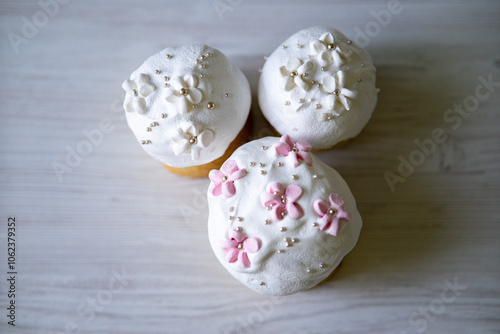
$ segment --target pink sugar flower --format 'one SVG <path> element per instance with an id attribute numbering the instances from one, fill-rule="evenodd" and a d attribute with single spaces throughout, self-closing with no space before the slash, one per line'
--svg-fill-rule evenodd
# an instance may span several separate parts
<path id="1" fill-rule="evenodd" d="M 299 159 L 304 160 L 310 167 L 312 164 L 312 159 L 307 152 L 311 151 L 312 147 L 310 144 L 304 141 L 299 141 L 294 144 L 293 139 L 287 135 L 283 135 L 278 144 L 275 145 L 276 152 L 281 156 L 288 157 L 292 162 L 295 168 L 300 165 Z"/>
<path id="2" fill-rule="evenodd" d="M 339 233 L 341 219 L 345 221 L 345 222 L 349 222 L 351 218 L 350 212 L 344 210 L 344 201 L 341 196 L 335 193 L 329 194 L 329 205 L 321 199 L 317 199 L 313 204 L 313 209 L 316 214 L 321 218 L 319 222 L 319 229 L 331 235 L 335 236 Z"/>
<path id="3" fill-rule="evenodd" d="M 228 240 L 223 242 L 222 247 L 226 252 L 226 259 L 229 263 L 233 263 L 239 261 L 246 268 L 250 267 L 251 265 L 249 258 L 247 253 L 254 253 L 258 251 L 261 247 L 261 243 L 260 239 L 252 237 L 247 237 L 240 232 L 236 230 L 230 230 L 228 233 Z"/>
<path id="4" fill-rule="evenodd" d="M 215 170 L 210 171 L 209 176 L 210 179 L 215 185 L 212 192 L 214 196 L 218 196 L 222 194 L 226 199 L 232 197 L 236 192 L 234 181 L 246 176 L 247 172 L 245 169 L 239 169 L 235 160 L 228 160 L 222 165 L 220 170 Z"/>
<path id="5" fill-rule="evenodd" d="M 304 214 L 302 207 L 296 202 L 302 196 L 302 190 L 300 186 L 292 184 L 285 188 L 285 186 L 277 182 L 272 182 L 267 185 L 266 189 L 267 191 L 261 195 L 261 203 L 272 212 L 273 220 L 276 221 L 280 221 L 288 214 L 294 218 L 297 219 L 301 218 Z"/>

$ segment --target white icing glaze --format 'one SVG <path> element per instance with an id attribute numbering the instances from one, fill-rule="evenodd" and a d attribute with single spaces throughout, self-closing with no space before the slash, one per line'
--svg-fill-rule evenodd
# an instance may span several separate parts
<path id="1" fill-rule="evenodd" d="M 174 167 L 187 167 L 208 163 L 222 156 L 230 144 L 236 137 L 245 124 L 250 110 L 251 96 L 249 84 L 244 74 L 219 51 L 206 45 L 188 45 L 177 47 L 169 47 L 147 59 L 122 85 L 126 93 L 124 105 L 129 126 L 147 153 L 164 164 Z"/>
<path id="2" fill-rule="evenodd" d="M 264 115 L 275 129 L 282 134 L 289 133 L 297 140 L 304 140 L 310 143 L 314 149 L 327 149 L 342 141 L 357 136 L 369 120 L 376 104 L 378 91 L 375 87 L 375 69 L 367 52 L 354 42 L 350 41 L 340 32 L 332 28 L 317 26 L 300 31 L 290 37 L 268 57 L 262 71 L 258 90 L 259 103 Z"/>
<path id="3" fill-rule="evenodd" d="M 208 191 L 209 215 L 208 223 L 209 239 L 216 256 L 225 268 L 237 279 L 250 288 L 260 293 L 270 295 L 287 295 L 311 288 L 327 277 L 339 264 L 343 258 L 356 244 L 362 224 L 362 218 L 357 210 L 355 200 L 346 183 L 338 173 L 311 153 L 312 163 L 311 167 L 302 159 L 296 169 L 289 158 L 278 155 L 274 147 L 280 140 L 276 137 L 267 137 L 246 144 L 237 149 L 228 160 L 234 160 L 239 168 L 247 171 L 246 175 L 234 181 L 235 194 L 228 198 L 213 195 L 214 181 L 210 185 Z M 289 214 L 279 221 L 272 220 L 271 212 L 265 208 L 261 201 L 262 194 L 268 191 L 268 184 L 277 181 L 286 187 L 293 184 L 300 186 L 303 192 L 301 196 L 295 203 L 301 206 L 304 214 L 296 219 Z M 350 222 L 341 221 L 341 228 L 337 236 L 330 235 L 313 224 L 320 219 L 313 209 L 313 203 L 320 198 L 328 202 L 328 196 L 332 193 L 338 193 L 344 200 L 344 210 L 350 212 L 351 216 Z M 229 231 L 241 228 L 241 233 L 248 237 L 260 239 L 260 249 L 256 252 L 247 252 L 251 265 L 246 269 L 239 260 L 230 264 L 226 258 L 226 252 L 221 245 L 227 240 Z"/>

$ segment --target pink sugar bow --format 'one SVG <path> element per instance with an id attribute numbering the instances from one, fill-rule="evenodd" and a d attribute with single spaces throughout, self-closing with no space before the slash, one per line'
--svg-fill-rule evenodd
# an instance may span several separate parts
<path id="1" fill-rule="evenodd" d="M 289 157 L 295 168 L 300 165 L 299 159 L 304 160 L 310 167 L 312 164 L 312 159 L 307 152 L 311 151 L 312 147 L 310 144 L 304 141 L 299 141 L 294 144 L 293 139 L 288 135 L 283 135 L 278 144 L 275 145 L 275 149 L 278 154 L 285 157 Z"/>
<path id="2" fill-rule="evenodd" d="M 260 249 L 261 243 L 260 239 L 252 237 L 247 237 L 240 232 L 235 230 L 230 230 L 228 233 L 229 240 L 223 241 L 222 248 L 226 250 L 226 260 L 230 263 L 235 263 L 238 259 L 245 268 L 249 268 L 251 264 L 247 253 L 255 253 Z"/>
<path id="3" fill-rule="evenodd" d="M 210 171 L 209 176 L 210 179 L 215 185 L 212 192 L 214 196 L 218 196 L 222 194 L 226 199 L 232 197 L 236 192 L 234 181 L 240 179 L 248 174 L 245 169 L 239 169 L 235 160 L 228 160 L 222 165 L 220 170 L 215 170 Z"/>
<path id="4" fill-rule="evenodd" d="M 329 205 L 321 199 L 317 199 L 313 204 L 313 209 L 316 214 L 321 218 L 319 222 L 319 226 L 320 230 L 325 231 L 329 234 L 335 236 L 337 235 L 340 228 L 340 219 L 344 220 L 346 222 L 350 222 L 351 216 L 349 212 L 344 210 L 344 202 L 340 195 L 333 193 L 329 195 Z"/>
<path id="5" fill-rule="evenodd" d="M 261 195 L 261 203 L 267 208 L 272 211 L 273 221 L 280 221 L 288 214 L 294 218 L 297 219 L 303 216 L 304 214 L 302 207 L 296 202 L 302 195 L 302 190 L 300 186 L 292 184 L 285 188 L 285 186 L 277 182 L 273 182 L 268 184 L 266 192 Z"/>

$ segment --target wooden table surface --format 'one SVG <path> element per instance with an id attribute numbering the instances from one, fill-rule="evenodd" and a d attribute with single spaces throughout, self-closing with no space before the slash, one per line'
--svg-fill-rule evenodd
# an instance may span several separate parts
<path id="1" fill-rule="evenodd" d="M 468 333 L 500 333 L 500 3 L 496 1 L 365 1 L 252 1 L 248 0 L 170 1 L 131 1 L 5 0 L 0 3 L 0 155 L 0 283 L 0 332 L 5 333 Z M 312 25 L 331 25 L 367 46 L 377 68 L 377 85 L 381 90 L 375 114 L 360 136 L 342 148 L 319 156 L 343 175 L 357 200 L 364 224 L 357 247 L 346 256 L 338 273 L 319 287 L 289 297 L 273 298 L 256 294 L 231 277 L 213 255 L 207 237 L 206 179 L 189 179 L 172 175 L 143 151 L 124 121 L 122 81 L 149 56 L 170 45 L 201 42 L 218 48 L 244 71 L 252 86 L 256 138 L 269 132 L 256 102 L 257 81 L 264 58 L 292 33 Z M 7 247 L 9 217 L 15 218 L 15 282 L 10 286 Z M 8 325 L 9 301 L 15 300 L 15 327 Z M 93 142 L 89 142 L 85 134 L 94 133 Z M 14 286 L 15 298 L 7 297 Z"/>

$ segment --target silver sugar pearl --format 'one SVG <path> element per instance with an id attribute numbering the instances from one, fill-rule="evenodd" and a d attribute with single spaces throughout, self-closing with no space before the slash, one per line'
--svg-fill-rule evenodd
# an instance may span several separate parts
<path id="1" fill-rule="evenodd" d="M 329 121 L 333 119 L 333 115 L 332 114 L 324 113 L 322 115 L 322 121 L 324 122 Z"/>

